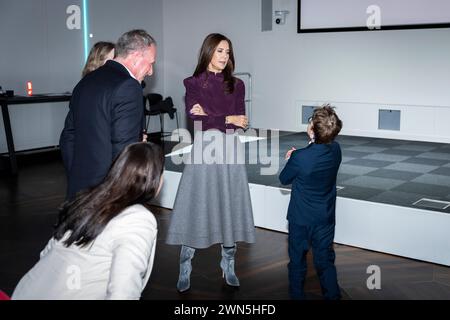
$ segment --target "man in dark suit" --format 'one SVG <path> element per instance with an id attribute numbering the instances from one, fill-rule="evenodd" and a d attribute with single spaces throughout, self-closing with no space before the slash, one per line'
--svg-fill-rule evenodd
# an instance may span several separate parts
<path id="1" fill-rule="evenodd" d="M 335 226 L 336 180 L 337 174 L 341 161 L 341 150 L 339 145 L 334 139 L 341 130 L 342 122 L 329 105 L 315 110 L 308 127 L 308 133 L 311 139 L 310 144 L 305 148 L 297 150 L 294 148 L 287 153 L 288 162 L 280 174 L 279 179 L 282 184 L 292 184 L 291 197 L 288 210 L 289 231 L 288 240 L 290 262 L 288 266 L 290 295 L 292 299 L 305 299 L 303 288 L 307 269 L 306 257 L 311 245 L 313 251 L 314 263 L 321 285 L 323 294 L 326 299 L 340 299 L 340 294 L 335 265 L 334 266 L 335 256 L 333 245 Z"/>
<path id="2" fill-rule="evenodd" d="M 77 192 L 94 186 L 102 181 L 115 157 L 129 144 L 142 140 L 144 109 L 141 83 L 145 76 L 152 75 L 156 54 L 156 42 L 145 30 L 132 30 L 122 35 L 117 42 L 115 50 L 115 59 L 107 61 L 103 66 L 88 74 L 78 83 L 73 92 L 65 125 L 60 138 L 60 146 L 68 180 L 67 199 L 72 200 Z"/>

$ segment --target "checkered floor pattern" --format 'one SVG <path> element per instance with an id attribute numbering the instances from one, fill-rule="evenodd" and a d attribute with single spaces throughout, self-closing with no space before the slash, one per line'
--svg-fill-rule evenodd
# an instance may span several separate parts
<path id="1" fill-rule="evenodd" d="M 385 139 L 348 136 L 338 136 L 337 140 L 341 145 L 343 157 L 337 180 L 338 190 L 338 196 L 362 200 L 450 213 L 450 144 Z M 268 158 L 273 152 L 273 157 L 278 156 L 279 165 L 275 173 L 268 175 L 261 175 L 261 167 L 269 168 L 266 162 L 260 161 L 256 164 L 246 164 L 249 182 L 259 184 L 281 187 L 278 176 L 285 164 L 284 156 L 287 150 L 292 147 L 301 148 L 308 144 L 306 133 L 278 132 L 273 137 L 269 131 L 268 139 L 246 143 L 246 153 L 258 152 L 258 159 L 261 160 L 261 151 Z M 182 172 L 182 165 L 175 165 L 166 159 L 166 169 Z M 275 139 L 279 142 L 279 148 L 273 148 Z M 261 148 L 261 143 L 265 143 L 268 148 Z"/>

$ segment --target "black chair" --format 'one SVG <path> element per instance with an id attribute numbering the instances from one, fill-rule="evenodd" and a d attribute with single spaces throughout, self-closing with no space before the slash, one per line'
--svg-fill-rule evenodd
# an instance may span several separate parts
<path id="1" fill-rule="evenodd" d="M 171 119 L 176 118 L 178 136 L 178 140 L 180 141 L 179 132 L 179 123 L 178 119 L 177 110 L 174 106 L 173 102 L 171 97 L 167 97 L 166 99 L 162 100 L 162 95 L 153 93 L 145 95 L 144 101 L 145 115 L 147 119 L 146 125 L 147 135 L 158 133 L 156 132 L 149 133 L 148 128 L 151 115 L 152 116 L 160 116 L 160 130 L 159 134 L 160 138 L 166 137 L 171 135 L 171 132 L 164 132 L 164 114 L 168 114 Z M 148 103 L 148 109 L 147 105 L 146 100 Z"/>

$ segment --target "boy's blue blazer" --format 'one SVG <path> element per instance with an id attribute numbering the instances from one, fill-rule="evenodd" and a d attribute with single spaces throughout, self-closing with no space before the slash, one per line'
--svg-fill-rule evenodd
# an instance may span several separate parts
<path id="1" fill-rule="evenodd" d="M 336 180 L 337 174 L 342 158 L 340 146 L 336 141 L 329 144 L 318 144 L 312 143 L 305 148 L 293 151 L 285 167 L 280 174 L 279 179 L 283 185 L 292 184 L 291 198 L 289 205 L 287 218 L 290 223 L 309 226 L 314 225 L 335 224 Z"/>

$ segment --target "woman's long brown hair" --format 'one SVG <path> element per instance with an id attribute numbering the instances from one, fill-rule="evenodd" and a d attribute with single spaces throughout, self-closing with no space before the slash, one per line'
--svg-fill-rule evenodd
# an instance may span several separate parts
<path id="1" fill-rule="evenodd" d="M 194 72 L 193 76 L 196 77 L 207 70 L 208 66 L 211 61 L 215 51 L 220 42 L 224 40 L 228 42 L 229 46 L 229 59 L 227 64 L 225 68 L 222 72 L 223 76 L 224 76 L 225 92 L 229 93 L 233 93 L 234 89 L 235 81 L 233 74 L 235 67 L 235 63 L 233 49 L 231 41 L 223 35 L 218 33 L 212 33 L 207 36 L 204 40 L 199 54 L 197 66 Z"/>
<path id="2" fill-rule="evenodd" d="M 102 183 L 86 192 L 80 194 L 71 202 L 66 204 L 60 212 L 59 219 L 54 232 L 54 238 L 58 240 L 62 239 L 67 231 L 71 232 L 69 237 L 64 240 L 64 245 L 69 246 L 73 244 L 83 247 L 92 242 L 104 229 L 107 224 L 123 210 L 129 206 L 136 204 L 141 204 L 145 205 L 156 195 L 159 185 L 164 166 L 164 157 L 160 147 L 151 143 L 135 143 L 126 147 L 113 163 L 107 175 Z"/>

